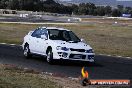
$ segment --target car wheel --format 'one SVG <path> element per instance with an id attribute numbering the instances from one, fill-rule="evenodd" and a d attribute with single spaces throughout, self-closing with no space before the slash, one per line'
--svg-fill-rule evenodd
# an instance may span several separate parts
<path id="1" fill-rule="evenodd" d="M 29 47 L 27 44 L 24 48 L 24 49 L 23 53 L 26 58 L 29 59 L 31 56 L 30 52 Z"/>
<path id="2" fill-rule="evenodd" d="M 49 64 L 53 64 L 53 54 L 52 49 L 49 49 L 47 53 L 47 59 L 46 59 Z"/>

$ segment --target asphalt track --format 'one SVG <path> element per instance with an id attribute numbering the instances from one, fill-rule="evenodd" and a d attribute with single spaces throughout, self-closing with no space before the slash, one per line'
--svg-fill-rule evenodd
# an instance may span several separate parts
<path id="1" fill-rule="evenodd" d="M 95 58 L 95 60 L 96 62 L 91 64 L 89 63 L 80 62 L 74 61 L 67 61 L 59 62 L 54 65 L 50 65 L 43 59 L 46 59 L 41 57 L 35 56 L 31 57 L 33 58 L 27 59 L 24 58 L 21 46 L 6 45 L 0 44 L 0 63 L 5 64 L 12 64 L 23 67 L 34 69 L 39 71 L 52 73 L 59 74 L 61 76 L 75 77 L 79 77 L 81 74 L 80 72 L 82 67 L 85 66 L 85 71 L 86 69 L 89 73 L 91 79 L 128 79 L 132 80 L 132 59 L 112 57 L 106 56 L 97 55 Z"/>

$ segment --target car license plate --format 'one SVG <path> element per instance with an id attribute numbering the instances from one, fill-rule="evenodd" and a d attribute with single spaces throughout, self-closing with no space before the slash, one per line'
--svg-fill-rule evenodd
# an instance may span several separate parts
<path id="1" fill-rule="evenodd" d="M 82 55 L 74 55 L 73 58 L 77 59 L 81 59 L 82 57 Z"/>

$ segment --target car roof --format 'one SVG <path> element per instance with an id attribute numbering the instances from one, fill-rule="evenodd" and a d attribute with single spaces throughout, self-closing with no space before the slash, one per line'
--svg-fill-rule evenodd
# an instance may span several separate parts
<path id="1" fill-rule="evenodd" d="M 70 30 L 64 28 L 52 27 L 40 27 L 48 30 L 51 29 L 63 30 L 70 31 Z"/>

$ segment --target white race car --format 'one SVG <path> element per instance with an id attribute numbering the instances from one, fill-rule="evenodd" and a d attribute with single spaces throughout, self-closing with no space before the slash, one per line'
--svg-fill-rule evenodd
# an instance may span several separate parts
<path id="1" fill-rule="evenodd" d="M 47 62 L 51 64 L 55 60 L 74 60 L 83 61 L 94 62 L 94 55 L 95 55 L 92 48 L 87 44 L 83 42 L 83 39 L 80 40 L 72 31 L 63 28 L 49 27 L 40 27 L 35 30 L 36 31 L 31 31 L 24 37 L 24 41 L 22 45 L 23 49 L 24 56 L 27 58 L 28 58 L 34 54 L 46 56 L 46 58 Z"/>

